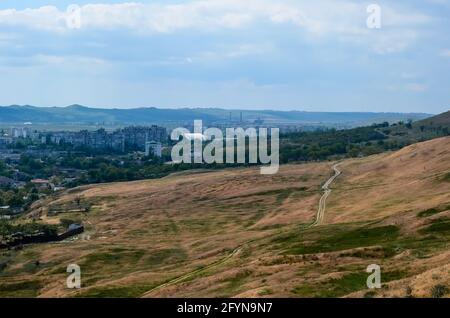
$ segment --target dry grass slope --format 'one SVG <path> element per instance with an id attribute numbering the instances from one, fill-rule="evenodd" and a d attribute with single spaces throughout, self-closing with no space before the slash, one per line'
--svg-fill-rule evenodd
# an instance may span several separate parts
<path id="1" fill-rule="evenodd" d="M 418 297 L 445 296 L 445 290 L 435 287 L 449 285 L 450 233 L 449 229 L 450 187 L 450 138 L 443 138 L 408 147 L 398 152 L 345 161 L 339 166 L 343 173 L 332 185 L 333 192 L 328 200 L 324 223 L 315 227 L 309 227 L 315 216 L 323 182 L 331 176 L 333 163 L 324 163 L 283 166 L 276 176 L 261 176 L 258 169 L 235 169 L 203 173 L 177 175 L 158 180 L 88 186 L 69 191 L 48 202 L 40 202 L 34 208 L 45 212 L 49 206 L 63 206 L 78 198 L 92 205 L 91 212 L 59 217 L 81 217 L 87 226 L 87 232 L 75 241 L 29 246 L 20 251 L 1 251 L 1 261 L 6 264 L 0 273 L 0 296 L 83 297 L 219 297 L 314 297 L 339 297 L 346 296 L 371 297 Z M 383 289 L 367 291 L 365 267 L 374 263 L 382 265 Z M 83 289 L 76 291 L 65 288 L 67 264 L 78 263 L 82 268 Z M 43 217 L 46 222 L 58 222 L 58 217 Z M 182 277 L 158 289 L 153 288 Z"/>

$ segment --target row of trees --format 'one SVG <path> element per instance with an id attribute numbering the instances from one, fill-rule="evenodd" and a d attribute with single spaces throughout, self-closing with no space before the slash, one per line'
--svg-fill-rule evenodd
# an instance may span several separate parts
<path id="1" fill-rule="evenodd" d="M 31 203 L 39 198 L 38 190 L 34 188 L 28 189 L 30 188 L 23 188 L 21 189 L 0 189 L 0 206 L 21 207 L 28 203 Z"/>
<path id="2" fill-rule="evenodd" d="M 386 123 L 382 124 L 345 130 L 337 130 L 333 129 L 311 132 L 301 132 L 283 135 L 282 137 L 280 151 L 280 162 L 285 163 L 295 161 L 312 161 L 325 160 L 334 156 L 352 156 L 367 155 L 380 152 L 391 149 L 395 149 L 400 146 L 396 142 L 386 141 L 388 137 L 378 131 L 378 128 L 386 127 Z"/>
<path id="3" fill-rule="evenodd" d="M 5 220 L 0 220 L 0 239 L 1 237 L 5 238 L 11 235 L 19 232 L 25 235 L 40 232 L 44 233 L 46 235 L 53 236 L 57 234 L 58 227 L 55 225 L 51 225 L 43 224 L 35 222 L 14 224 Z"/>

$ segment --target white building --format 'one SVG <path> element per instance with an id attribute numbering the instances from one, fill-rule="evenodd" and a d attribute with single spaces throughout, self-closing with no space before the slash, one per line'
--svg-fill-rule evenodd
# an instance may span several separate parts
<path id="1" fill-rule="evenodd" d="M 162 157 L 162 145 L 160 142 L 152 141 L 148 141 L 145 145 L 145 155 L 148 156 L 151 154 L 152 154 L 158 157 Z"/>
<path id="2" fill-rule="evenodd" d="M 31 133 L 31 130 L 28 128 L 22 127 L 18 127 L 20 128 L 11 128 L 11 136 L 14 138 L 26 138 L 30 137 Z"/>
<path id="3" fill-rule="evenodd" d="M 13 140 L 11 137 L 5 136 L 0 136 L 0 145 L 5 145 L 10 144 L 14 141 Z"/>

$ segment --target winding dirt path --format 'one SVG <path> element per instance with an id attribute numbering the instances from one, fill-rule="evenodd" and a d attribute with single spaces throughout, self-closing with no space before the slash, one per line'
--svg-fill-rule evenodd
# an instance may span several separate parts
<path id="1" fill-rule="evenodd" d="M 322 223 L 324 219 L 325 215 L 326 207 L 326 201 L 331 193 L 332 191 L 330 188 L 330 186 L 338 176 L 340 176 L 342 172 L 338 169 L 339 164 L 341 163 L 337 163 L 331 168 L 334 170 L 335 174 L 331 177 L 327 181 L 322 187 L 324 191 L 324 193 L 320 199 L 319 204 L 319 206 L 315 221 L 314 222 L 311 226 L 316 226 Z"/>

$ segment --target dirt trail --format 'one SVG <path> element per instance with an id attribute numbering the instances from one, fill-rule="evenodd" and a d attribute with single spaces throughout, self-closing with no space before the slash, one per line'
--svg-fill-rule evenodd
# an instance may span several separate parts
<path id="1" fill-rule="evenodd" d="M 331 176 L 323 186 L 324 193 L 321 198 L 319 202 L 319 206 L 318 211 L 316 217 L 316 219 L 312 225 L 312 226 L 316 226 L 322 223 L 324 219 L 326 208 L 326 201 L 332 191 L 330 188 L 330 186 L 338 176 L 342 173 L 338 168 L 338 167 L 340 163 L 338 163 L 332 166 L 335 173 L 332 177 Z"/>

